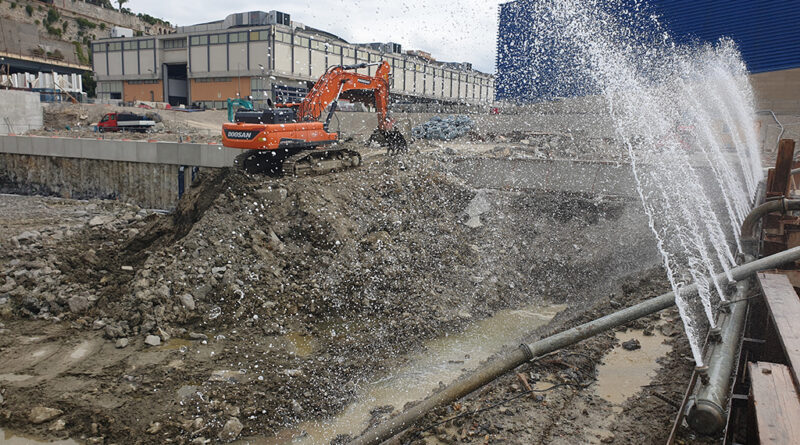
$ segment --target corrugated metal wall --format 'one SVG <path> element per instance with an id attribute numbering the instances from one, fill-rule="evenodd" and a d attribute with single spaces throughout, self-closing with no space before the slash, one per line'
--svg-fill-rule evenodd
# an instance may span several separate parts
<path id="1" fill-rule="evenodd" d="M 759 73 L 800 67 L 800 0 L 652 0 L 649 5 L 660 18 L 677 43 L 714 42 L 723 37 L 730 37 L 737 43 L 749 70 L 753 73 Z M 575 72 L 574 63 L 563 49 L 563 42 L 539 42 L 539 44 L 552 45 L 552 59 L 544 63 L 532 63 L 530 51 L 525 48 L 533 38 L 528 20 L 534 0 L 519 0 L 500 5 L 497 47 L 497 74 L 496 91 L 498 99 L 527 101 L 544 100 L 556 97 L 580 95 L 591 90 L 579 74 L 571 75 L 570 68 Z"/>

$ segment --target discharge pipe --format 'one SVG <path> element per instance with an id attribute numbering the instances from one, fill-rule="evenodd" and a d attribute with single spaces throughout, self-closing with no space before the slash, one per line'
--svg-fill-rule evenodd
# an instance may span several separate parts
<path id="1" fill-rule="evenodd" d="M 670 292 L 554 335 L 529 344 L 523 344 L 505 356 L 474 371 L 466 377 L 455 382 L 406 411 L 368 431 L 352 441 L 350 445 L 375 445 L 387 440 L 415 423 L 431 410 L 457 400 L 487 384 L 509 371 L 524 363 L 632 321 L 670 307 L 676 303 L 674 293 Z M 762 270 L 775 268 L 783 264 L 800 259 L 800 246 L 730 269 L 730 274 L 735 282 L 746 278 Z M 695 283 L 682 287 L 682 292 L 692 293 L 698 291 Z M 729 284 L 726 273 L 719 273 L 716 278 L 722 283 Z"/>
<path id="2" fill-rule="evenodd" d="M 730 310 L 718 324 L 719 327 L 712 331 L 709 337 L 709 345 L 707 365 L 696 369 L 701 383 L 687 414 L 687 421 L 691 428 L 700 433 L 707 435 L 712 435 L 722 431 L 726 423 L 726 411 L 731 381 L 738 352 L 748 305 L 747 296 L 752 279 L 746 279 L 736 283 L 737 289 L 732 299 L 732 303 L 728 306 Z"/>

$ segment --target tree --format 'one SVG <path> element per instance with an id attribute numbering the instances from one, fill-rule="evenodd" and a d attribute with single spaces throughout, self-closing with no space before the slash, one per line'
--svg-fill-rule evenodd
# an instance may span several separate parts
<path id="1" fill-rule="evenodd" d="M 126 2 L 127 4 L 129 0 L 116 0 L 117 4 L 118 2 L 119 10 L 122 11 L 123 6 Z"/>

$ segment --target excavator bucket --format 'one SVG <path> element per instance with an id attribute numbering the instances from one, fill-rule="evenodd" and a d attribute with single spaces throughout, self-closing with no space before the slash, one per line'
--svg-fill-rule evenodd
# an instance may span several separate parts
<path id="1" fill-rule="evenodd" d="M 387 154 L 397 154 L 407 150 L 407 144 L 405 139 L 399 131 L 395 130 L 382 130 L 378 129 L 373 132 L 368 141 L 368 144 L 376 143 L 383 147 L 387 147 Z"/>

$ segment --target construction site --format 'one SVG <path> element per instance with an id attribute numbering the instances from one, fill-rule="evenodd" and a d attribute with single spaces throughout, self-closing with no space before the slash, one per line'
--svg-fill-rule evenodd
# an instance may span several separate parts
<path id="1" fill-rule="evenodd" d="M 89 64 L 7 51 L 0 79 L 0 422 L 0 445 L 61 444 L 608 444 L 800 444 L 800 296 L 800 198 L 800 57 L 770 67 L 726 24 L 706 45 L 682 40 L 679 2 L 654 2 L 654 10 L 617 0 L 604 7 L 577 0 L 519 0 L 499 5 L 496 73 L 484 74 L 467 61 L 443 63 L 424 50 L 404 50 L 397 42 L 357 44 L 274 11 L 234 12 L 222 19 L 183 27 L 105 2 L 1 2 L 1 23 L 56 41 L 37 17 L 98 21 L 90 39 L 75 41 L 94 56 Z M 97 82 L 92 95 L 85 90 L 87 78 Z"/>

